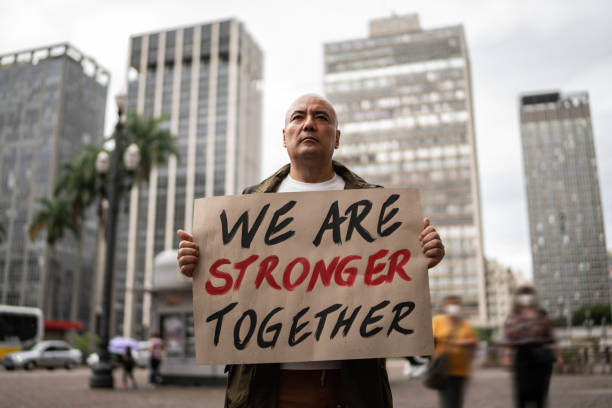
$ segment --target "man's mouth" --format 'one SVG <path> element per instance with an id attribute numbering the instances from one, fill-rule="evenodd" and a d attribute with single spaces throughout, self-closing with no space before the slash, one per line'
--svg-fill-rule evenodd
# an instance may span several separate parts
<path id="1" fill-rule="evenodd" d="M 308 141 L 311 141 L 318 142 L 318 139 L 316 137 L 312 136 L 305 136 L 300 139 L 300 143 Z"/>

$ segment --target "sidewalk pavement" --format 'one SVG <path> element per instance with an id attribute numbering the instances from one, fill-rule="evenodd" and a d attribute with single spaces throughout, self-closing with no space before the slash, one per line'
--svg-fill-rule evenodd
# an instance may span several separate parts
<path id="1" fill-rule="evenodd" d="M 115 390 L 93 390 L 88 387 L 90 370 L 83 367 L 70 371 L 59 369 L 53 371 L 37 370 L 30 372 L 20 371 L 8 372 L 0 369 L 0 408 L 71 407 L 100 408 L 104 407 L 119 408 L 176 408 L 209 408 L 223 407 L 224 387 L 166 386 L 159 386 L 152 388 L 146 386 L 148 374 L 146 370 L 135 369 L 136 378 L 140 386 L 137 390 L 121 388 L 121 369 L 115 372 Z M 602 408 L 612 407 L 612 375 L 574 376 L 552 376 L 549 406 L 557 408 Z M 465 408 L 513 408 L 511 375 L 506 371 L 499 369 L 482 369 L 475 372 L 469 383 L 466 397 Z M 410 378 L 401 374 L 405 360 L 396 359 L 388 361 L 388 370 L 392 388 L 395 407 L 404 407 L 433 408 L 439 406 L 436 392 L 426 389 L 418 378 Z"/>

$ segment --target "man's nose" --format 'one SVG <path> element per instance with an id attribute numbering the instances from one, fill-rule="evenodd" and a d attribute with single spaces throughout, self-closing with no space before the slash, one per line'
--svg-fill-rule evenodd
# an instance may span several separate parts
<path id="1" fill-rule="evenodd" d="M 314 119 L 313 115 L 307 115 L 305 119 L 304 126 L 304 130 L 311 131 L 315 131 L 316 129 L 316 123 Z"/>

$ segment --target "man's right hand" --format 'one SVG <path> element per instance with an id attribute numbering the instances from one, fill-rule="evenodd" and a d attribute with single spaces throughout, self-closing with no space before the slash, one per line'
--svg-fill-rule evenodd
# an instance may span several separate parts
<path id="1" fill-rule="evenodd" d="M 180 271 L 185 277 L 192 277 L 194 271 L 199 259 L 199 247 L 193 240 L 193 236 L 185 231 L 178 229 L 177 234 L 180 240 L 177 258 Z"/>

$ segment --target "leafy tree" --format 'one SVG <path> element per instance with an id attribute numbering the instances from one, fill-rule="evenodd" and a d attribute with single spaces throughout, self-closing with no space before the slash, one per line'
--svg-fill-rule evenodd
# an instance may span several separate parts
<path id="1" fill-rule="evenodd" d="M 99 192 L 97 188 L 97 172 L 95 166 L 96 159 L 102 147 L 95 145 L 87 145 L 82 153 L 69 162 L 63 164 L 54 191 L 54 200 L 44 198 L 39 200 L 42 207 L 34 216 L 30 229 L 30 235 L 33 240 L 42 229 L 47 230 L 47 243 L 52 247 L 57 240 L 63 237 L 64 232 L 67 228 L 73 232 L 79 245 L 76 273 L 73 285 L 73 296 L 71 318 L 76 320 L 76 313 L 78 302 L 78 293 L 81 271 L 82 237 L 82 228 L 86 211 L 99 197 Z M 175 145 L 175 138 L 169 130 L 163 128 L 162 123 L 166 120 L 162 117 L 154 118 L 140 116 L 134 112 L 128 112 L 124 130 L 123 151 L 119 152 L 122 158 L 126 148 L 133 142 L 140 148 L 140 163 L 135 175 L 138 179 L 147 182 L 152 167 L 163 164 L 171 154 L 178 154 Z M 114 134 L 107 141 L 114 139 Z M 120 164 L 124 166 L 122 159 Z"/>
<path id="2" fill-rule="evenodd" d="M 593 325 L 600 325 L 603 318 L 605 317 L 607 324 L 611 323 L 610 305 L 606 304 L 597 304 L 599 305 L 584 306 L 576 310 L 572 315 L 572 324 L 575 326 L 582 325 L 585 320 L 589 319 L 593 320 Z"/>
<path id="3" fill-rule="evenodd" d="M 480 341 L 485 341 L 489 344 L 493 343 L 492 342 L 493 329 L 488 327 L 475 327 L 475 330 Z"/>
<path id="4" fill-rule="evenodd" d="M 71 208 L 69 203 L 66 199 L 60 198 L 51 199 L 47 198 L 42 198 L 37 201 L 41 206 L 33 216 L 29 229 L 30 239 L 35 240 L 38 235 L 42 230 L 46 230 L 46 242 L 50 251 L 54 252 L 54 246 L 64 235 L 66 230 L 71 231 L 78 240 L 80 232 L 71 215 Z M 41 276 L 41 282 L 44 286 L 48 271 L 44 270 Z M 50 261 L 48 265 L 54 264 Z"/>
<path id="5" fill-rule="evenodd" d="M 163 128 L 162 124 L 166 119 L 162 116 L 156 118 L 140 116 L 134 112 L 128 112 L 125 126 L 124 141 L 123 145 L 126 149 L 131 143 L 135 143 L 140 149 L 140 162 L 137 174 L 140 180 L 148 181 L 149 174 L 153 166 L 163 164 L 171 154 L 178 155 L 175 145 L 175 138 L 169 130 Z"/>
<path id="6" fill-rule="evenodd" d="M 133 143 L 140 149 L 140 159 L 139 166 L 135 173 L 136 178 L 135 182 L 143 181 L 148 184 L 151 169 L 155 166 L 159 166 L 166 162 L 169 156 L 178 154 L 175 145 L 175 138 L 170 131 L 164 128 L 163 124 L 165 120 L 163 116 L 158 118 L 140 116 L 134 112 L 128 112 L 124 132 L 123 148 L 126 149 Z M 134 286 L 134 281 L 126 282 L 126 286 Z M 124 152 L 121 152 L 121 157 L 123 157 Z"/>
<path id="7" fill-rule="evenodd" d="M 556 316 L 558 317 L 551 318 L 551 323 L 552 321 L 553 326 L 558 327 L 562 327 L 566 326 L 567 322 L 567 321 L 566 317 L 562 316 Z"/>
<path id="8" fill-rule="evenodd" d="M 31 240 L 35 240 L 38 235 L 42 230 L 46 230 L 46 241 L 52 248 L 56 242 L 63 237 L 66 230 L 70 230 L 75 237 L 79 237 L 80 232 L 73 219 L 70 203 L 66 199 L 60 198 L 53 199 L 45 198 L 41 198 L 36 201 L 41 205 L 41 208 L 34 214 L 29 230 Z"/>
<path id="9" fill-rule="evenodd" d="M 77 253 L 77 263 L 73 282 L 70 319 L 76 321 L 79 307 L 79 293 L 82 270 L 82 253 L 83 247 L 82 234 L 82 230 L 87 208 L 95 201 L 98 193 L 97 188 L 97 174 L 95 166 L 96 159 L 98 154 L 101 150 L 99 146 L 91 144 L 86 146 L 81 154 L 75 157 L 72 162 L 63 163 L 55 188 L 55 195 L 67 197 L 71 210 L 71 217 L 74 224 L 78 230 L 77 239 L 78 248 Z"/>
<path id="10" fill-rule="evenodd" d="M 97 180 L 98 176 L 96 171 L 95 164 L 97 156 L 102 149 L 96 145 L 91 144 L 84 147 L 84 152 L 75 157 L 73 161 L 63 164 L 55 187 L 55 195 L 58 196 L 64 194 L 68 199 L 71 205 L 73 218 L 77 224 L 81 223 L 85 211 L 96 199 L 98 194 L 97 187 Z"/>
<path id="11" fill-rule="evenodd" d="M 84 332 L 77 335 L 75 337 L 73 346 L 77 349 L 81 351 L 84 361 L 90 353 L 96 351 L 96 349 L 91 349 L 90 346 L 92 344 L 98 344 L 99 341 L 98 336 L 92 336 L 94 337 L 93 341 L 90 337 L 93 335 L 88 332 Z"/>

